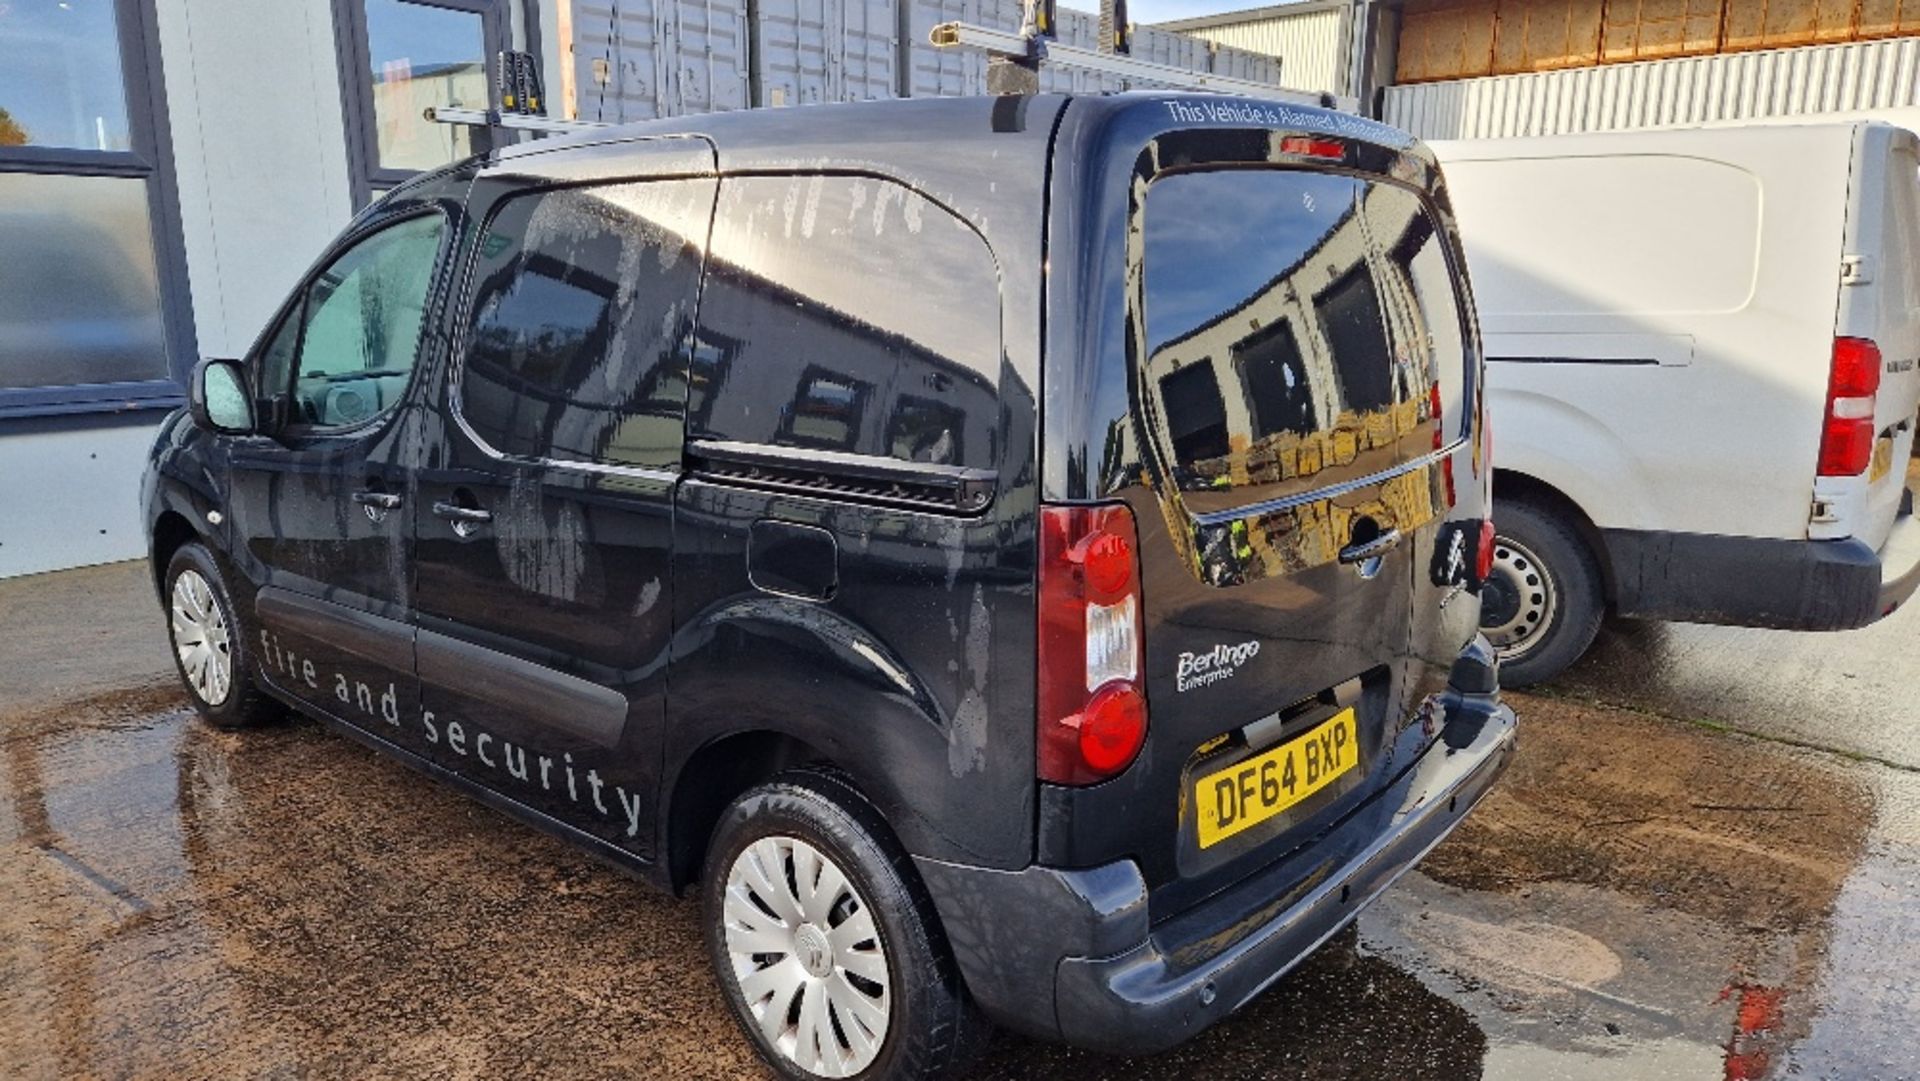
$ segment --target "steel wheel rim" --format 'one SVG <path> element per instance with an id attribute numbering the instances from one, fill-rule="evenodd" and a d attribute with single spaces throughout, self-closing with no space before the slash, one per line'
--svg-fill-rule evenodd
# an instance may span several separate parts
<path id="1" fill-rule="evenodd" d="M 228 621 L 208 581 L 197 570 L 187 569 L 174 580 L 170 603 L 172 640 L 185 679 L 197 696 L 208 706 L 217 707 L 225 702 L 231 690 L 232 656 Z"/>
<path id="2" fill-rule="evenodd" d="M 1524 656 L 1537 648 L 1558 611 L 1557 588 L 1544 563 L 1530 548 L 1507 537 L 1496 536 L 1491 582 L 1496 588 L 1512 591 L 1514 610 L 1508 618 L 1495 624 L 1483 622 L 1482 629 L 1503 659 L 1511 660 Z"/>
<path id="3" fill-rule="evenodd" d="M 767 1044 L 805 1071 L 823 1077 L 851 1077 L 871 1065 L 884 1045 L 891 1021 L 890 977 L 885 948 L 872 910 L 845 873 L 820 851 L 798 837 L 770 836 L 756 841 L 737 855 L 728 873 L 722 917 L 731 974 L 748 1011 Z"/>

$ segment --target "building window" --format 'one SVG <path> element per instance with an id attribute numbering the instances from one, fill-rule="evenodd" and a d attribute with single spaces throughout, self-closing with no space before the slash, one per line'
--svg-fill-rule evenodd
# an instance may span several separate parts
<path id="1" fill-rule="evenodd" d="M 9 74 L 0 91 L 0 280 L 0 417 L 123 407 L 129 402 L 174 403 L 195 350 L 165 152 L 164 104 L 153 54 L 152 0 L 15 0 L 0 3 L 0 68 Z"/>
<path id="2" fill-rule="evenodd" d="M 356 201 L 362 203 L 416 173 L 443 166 L 486 149 L 484 131 L 429 121 L 422 115 L 430 105 L 482 109 L 492 106 L 493 66 L 498 53 L 507 48 L 507 21 L 503 0 L 334 0 L 340 25 L 341 65 L 348 97 L 349 143 Z"/>
<path id="3" fill-rule="evenodd" d="M 8 74 L 6 86 L 0 89 L 0 146 L 35 146 L 123 152 L 132 148 L 124 78 L 121 70 L 117 21 L 113 0 L 30 0 L 24 3 L 0 4 L 0 62 Z"/>

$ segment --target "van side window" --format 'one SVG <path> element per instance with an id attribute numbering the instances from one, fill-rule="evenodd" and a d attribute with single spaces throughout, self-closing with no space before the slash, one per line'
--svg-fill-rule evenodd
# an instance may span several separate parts
<path id="1" fill-rule="evenodd" d="M 979 234 L 946 210 L 903 185 L 864 176 L 729 177 L 722 184 L 714 231 L 712 268 L 702 301 L 688 417 L 689 437 L 833 450 L 945 465 L 987 466 L 995 460 L 1001 351 L 998 269 Z"/>
<path id="2" fill-rule="evenodd" d="M 687 384 L 687 347 L 695 315 L 712 180 L 676 179 L 533 191 L 504 200 L 486 226 L 475 265 L 471 321 L 458 393 L 460 414 L 477 436 L 497 453 L 533 459 L 668 468 L 679 462 Z"/>
<path id="3" fill-rule="evenodd" d="M 260 358 L 262 395 L 288 398 L 291 428 L 308 432 L 354 426 L 369 421 L 395 406 L 406 389 L 418 357 L 428 295 L 445 228 L 444 219 L 436 214 L 407 219 L 363 238 L 338 256 L 308 283 L 299 302 L 268 343 Z"/>
<path id="4" fill-rule="evenodd" d="M 1436 379 L 1457 411 L 1463 367 L 1460 324 L 1450 277 L 1423 206 L 1411 192 L 1346 176 L 1280 169 L 1237 169 L 1171 174 L 1151 184 L 1145 197 L 1142 305 L 1148 346 L 1142 388 L 1178 484 L 1195 512 L 1229 509 L 1380 473 L 1433 448 L 1428 415 Z M 1442 342 L 1431 328 L 1436 322 L 1453 328 Z"/>

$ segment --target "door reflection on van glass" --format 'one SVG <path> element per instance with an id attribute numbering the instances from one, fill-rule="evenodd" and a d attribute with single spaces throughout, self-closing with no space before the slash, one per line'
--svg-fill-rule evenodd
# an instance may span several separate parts
<path id="1" fill-rule="evenodd" d="M 1202 512 L 1268 501 L 1390 470 L 1442 445 L 1433 427 L 1442 411 L 1458 419 L 1464 352 L 1448 269 L 1420 200 L 1409 191 L 1350 177 L 1276 169 L 1181 173 L 1154 181 L 1146 196 L 1143 305 L 1149 348 L 1146 385 L 1157 397 L 1158 436 L 1190 508 Z"/>

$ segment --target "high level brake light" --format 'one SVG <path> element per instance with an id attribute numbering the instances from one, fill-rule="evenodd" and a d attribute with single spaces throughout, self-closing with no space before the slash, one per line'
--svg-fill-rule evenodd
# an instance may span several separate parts
<path id="1" fill-rule="evenodd" d="M 1875 401 L 1881 378 L 1882 355 L 1875 342 L 1862 338 L 1841 337 L 1834 340 L 1830 381 L 1818 466 L 1819 476 L 1843 477 L 1860 475 L 1870 466 L 1876 437 L 1874 421 Z"/>
<path id="2" fill-rule="evenodd" d="M 1286 154 L 1332 160 L 1342 160 L 1346 153 L 1346 144 L 1339 140 L 1309 136 L 1296 135 L 1283 137 L 1280 141 L 1280 151 Z"/>
<path id="3" fill-rule="evenodd" d="M 1129 507 L 1116 505 L 1046 506 L 1040 509 L 1039 623 L 1037 709 L 1037 772 L 1042 781 L 1083 786 L 1113 777 L 1132 763 L 1144 742 L 1148 718 L 1142 680 L 1141 600 L 1135 524 Z"/>

